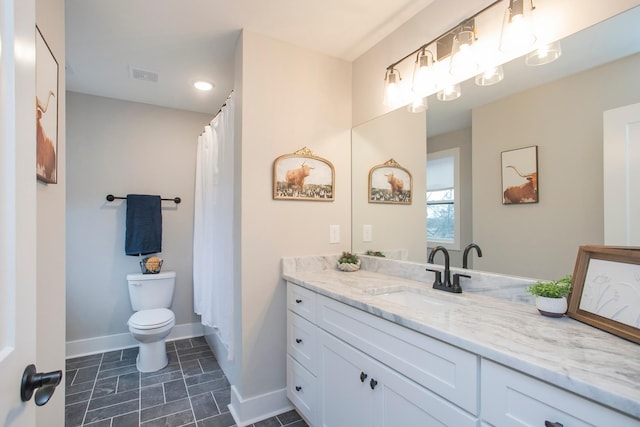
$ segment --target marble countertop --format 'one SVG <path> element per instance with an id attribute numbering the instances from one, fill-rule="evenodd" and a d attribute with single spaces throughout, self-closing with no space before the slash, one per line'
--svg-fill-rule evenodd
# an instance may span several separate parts
<path id="1" fill-rule="evenodd" d="M 441 340 L 578 394 L 640 419 L 640 346 L 567 317 L 551 318 L 540 315 L 534 305 L 521 304 L 484 295 L 480 292 L 465 292 L 457 294 L 434 290 L 424 282 L 372 271 L 342 272 L 326 263 L 311 271 L 289 268 L 283 259 L 283 278 L 288 281 L 372 314 Z M 411 289 L 453 305 L 445 309 L 414 309 L 376 297 L 374 293 L 400 289 Z"/>

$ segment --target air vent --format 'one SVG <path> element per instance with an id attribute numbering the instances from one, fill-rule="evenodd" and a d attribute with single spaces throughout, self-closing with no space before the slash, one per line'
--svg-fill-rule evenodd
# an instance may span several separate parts
<path id="1" fill-rule="evenodd" d="M 130 77 L 134 79 L 151 82 L 158 83 L 158 74 L 154 72 L 137 68 L 130 67 Z"/>

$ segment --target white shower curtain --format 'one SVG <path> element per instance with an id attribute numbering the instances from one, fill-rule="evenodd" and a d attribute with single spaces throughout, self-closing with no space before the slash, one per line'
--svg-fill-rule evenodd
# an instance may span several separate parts
<path id="1" fill-rule="evenodd" d="M 220 340 L 226 346 L 229 361 L 233 359 L 233 260 L 234 246 L 233 242 L 234 152 L 234 135 L 233 98 L 231 94 L 221 110 L 214 118 L 198 139 L 195 184 L 193 259 L 194 311 L 201 316 L 202 324 L 214 328 Z"/>

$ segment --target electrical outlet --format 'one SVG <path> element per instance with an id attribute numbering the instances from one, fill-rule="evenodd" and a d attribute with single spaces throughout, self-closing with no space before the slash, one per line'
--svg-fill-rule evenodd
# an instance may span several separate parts
<path id="1" fill-rule="evenodd" d="M 340 243 L 340 226 L 338 225 L 330 225 L 329 232 L 329 243 L 333 244 Z"/>
<path id="2" fill-rule="evenodd" d="M 372 225 L 368 224 L 364 224 L 363 227 L 363 234 L 362 241 L 365 242 L 371 242 L 372 240 Z"/>

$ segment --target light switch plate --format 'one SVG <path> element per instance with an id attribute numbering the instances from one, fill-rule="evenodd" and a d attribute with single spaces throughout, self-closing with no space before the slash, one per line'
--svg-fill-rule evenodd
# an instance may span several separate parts
<path id="1" fill-rule="evenodd" d="M 368 224 L 364 224 L 363 227 L 363 234 L 362 241 L 365 242 L 371 242 L 372 240 L 372 225 Z"/>
<path id="2" fill-rule="evenodd" d="M 338 225 L 330 225 L 329 232 L 329 243 L 333 244 L 338 243 L 340 243 L 340 226 Z"/>

